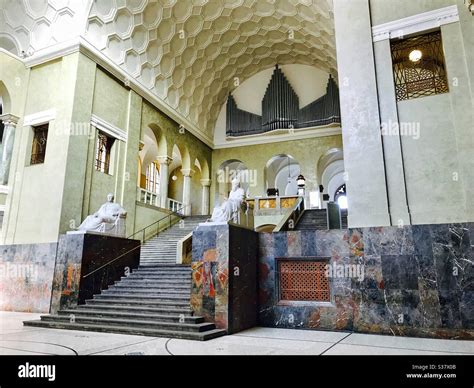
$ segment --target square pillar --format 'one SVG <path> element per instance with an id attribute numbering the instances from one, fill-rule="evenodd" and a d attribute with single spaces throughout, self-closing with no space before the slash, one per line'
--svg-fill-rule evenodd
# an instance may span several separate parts
<path id="1" fill-rule="evenodd" d="M 203 316 L 207 322 L 214 322 L 217 328 L 226 330 L 228 334 L 239 332 L 257 325 L 257 270 L 258 234 L 252 230 L 226 223 L 201 223 L 193 233 L 192 254 L 192 277 L 191 306 L 196 315 Z"/>

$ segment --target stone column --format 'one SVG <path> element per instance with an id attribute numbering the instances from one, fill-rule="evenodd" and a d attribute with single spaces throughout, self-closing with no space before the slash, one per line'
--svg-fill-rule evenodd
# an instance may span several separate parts
<path id="1" fill-rule="evenodd" d="M 168 196 L 169 174 L 169 165 L 173 159 L 167 156 L 158 156 L 156 160 L 158 161 L 160 168 L 160 207 L 164 208 L 168 208 Z"/>
<path id="2" fill-rule="evenodd" d="M 181 172 L 183 176 L 183 200 L 184 212 L 183 212 L 185 216 L 191 215 L 191 177 L 194 172 L 194 170 L 190 169 L 181 169 Z"/>
<path id="3" fill-rule="evenodd" d="M 210 209 L 210 192 L 211 180 L 209 179 L 202 179 L 200 180 L 202 187 L 202 215 L 209 215 Z"/>
<path id="4" fill-rule="evenodd" d="M 16 116 L 9 114 L 5 114 L 0 116 L 0 120 L 4 123 L 4 129 L 1 147 L 1 151 L 0 156 L 1 156 L 0 165 L 0 185 L 6 185 L 8 182 L 8 178 L 10 167 L 14 143 L 16 125 L 17 125 L 19 118 Z"/>
<path id="5" fill-rule="evenodd" d="M 349 223 L 349 227 L 386 226 L 390 223 L 381 131 L 381 123 L 379 113 L 370 13 L 368 0 L 334 0 L 335 35 L 336 39 L 338 73 L 340 93 L 342 132 L 344 147 L 344 163 L 347 176 L 347 187 Z"/>

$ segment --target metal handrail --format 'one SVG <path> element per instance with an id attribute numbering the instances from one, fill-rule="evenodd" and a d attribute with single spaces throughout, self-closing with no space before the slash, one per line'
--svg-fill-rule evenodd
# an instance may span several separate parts
<path id="1" fill-rule="evenodd" d="M 171 219 L 172 215 L 177 216 L 181 219 L 181 215 L 177 212 L 185 209 L 188 205 L 184 205 L 174 213 L 173 212 L 166 216 L 156 221 L 151 224 L 127 237 L 127 239 L 130 239 L 138 233 L 143 232 L 143 240 L 144 241 L 140 240 L 141 244 L 121 254 L 117 257 L 111 260 L 99 267 L 90 272 L 82 277 L 83 279 L 96 272 L 101 269 L 106 267 L 120 258 L 142 246 L 140 245 L 145 242 L 145 233 L 146 229 L 158 223 L 158 228 L 157 233 L 153 237 L 157 236 L 161 232 L 159 229 L 159 223 L 165 219 L 170 218 L 170 228 L 171 226 Z"/>
<path id="2" fill-rule="evenodd" d="M 182 218 L 182 214 L 178 213 L 187 207 L 187 205 L 183 205 L 181 208 L 177 209 L 177 211 L 176 212 L 172 212 L 166 216 L 139 230 L 135 232 L 127 238 L 130 239 L 134 237 L 137 234 L 141 232 L 143 235 L 143 242 L 145 242 L 145 230 L 157 224 L 158 224 L 158 230 L 157 234 L 159 234 L 159 226 L 160 222 L 164 220 L 169 218 L 170 220 L 170 225 L 171 223 L 171 217 L 173 216 L 177 216 L 181 218 Z"/>

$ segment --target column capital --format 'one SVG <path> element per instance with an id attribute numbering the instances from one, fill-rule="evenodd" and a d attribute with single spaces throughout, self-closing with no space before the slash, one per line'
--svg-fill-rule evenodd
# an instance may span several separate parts
<path id="1" fill-rule="evenodd" d="M 166 156 L 157 156 L 156 159 L 157 160 L 159 164 L 164 164 L 169 165 L 171 163 L 173 159 L 168 156 L 164 155 Z"/>
<path id="2" fill-rule="evenodd" d="M 212 181 L 210 180 L 212 179 L 201 179 L 200 182 L 203 187 L 210 187 Z"/>
<path id="3" fill-rule="evenodd" d="M 191 177 L 195 171 L 194 170 L 189 168 L 190 169 L 181 169 L 181 172 L 183 176 L 187 176 Z"/>
<path id="4" fill-rule="evenodd" d="M 19 117 L 16 116 L 11 114 L 2 114 L 4 115 L 0 115 L 0 119 L 4 124 L 5 125 L 11 125 L 16 126 L 19 120 Z"/>

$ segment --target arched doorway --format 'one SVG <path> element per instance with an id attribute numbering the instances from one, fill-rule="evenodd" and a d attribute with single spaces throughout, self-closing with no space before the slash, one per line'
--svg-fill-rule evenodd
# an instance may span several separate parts
<path id="1" fill-rule="evenodd" d="M 284 154 L 280 154 L 272 157 L 266 164 L 264 172 L 265 176 L 265 187 L 268 194 L 274 193 L 273 189 L 276 190 L 280 196 L 285 195 L 298 195 L 297 178 L 301 171 L 300 164 L 295 158 L 290 155 Z"/>
<path id="2" fill-rule="evenodd" d="M 343 193 L 337 190 L 344 190 L 344 195 L 346 195 L 345 177 L 344 172 L 345 172 L 344 165 L 343 153 L 342 149 L 336 148 L 328 150 L 320 159 L 317 166 L 318 180 L 322 186 L 323 189 L 321 193 L 321 207 L 326 209 L 328 201 L 337 202 L 336 193 L 339 193 L 338 197 Z M 347 199 L 347 197 L 341 200 Z M 324 201 L 323 198 L 327 198 Z"/>

